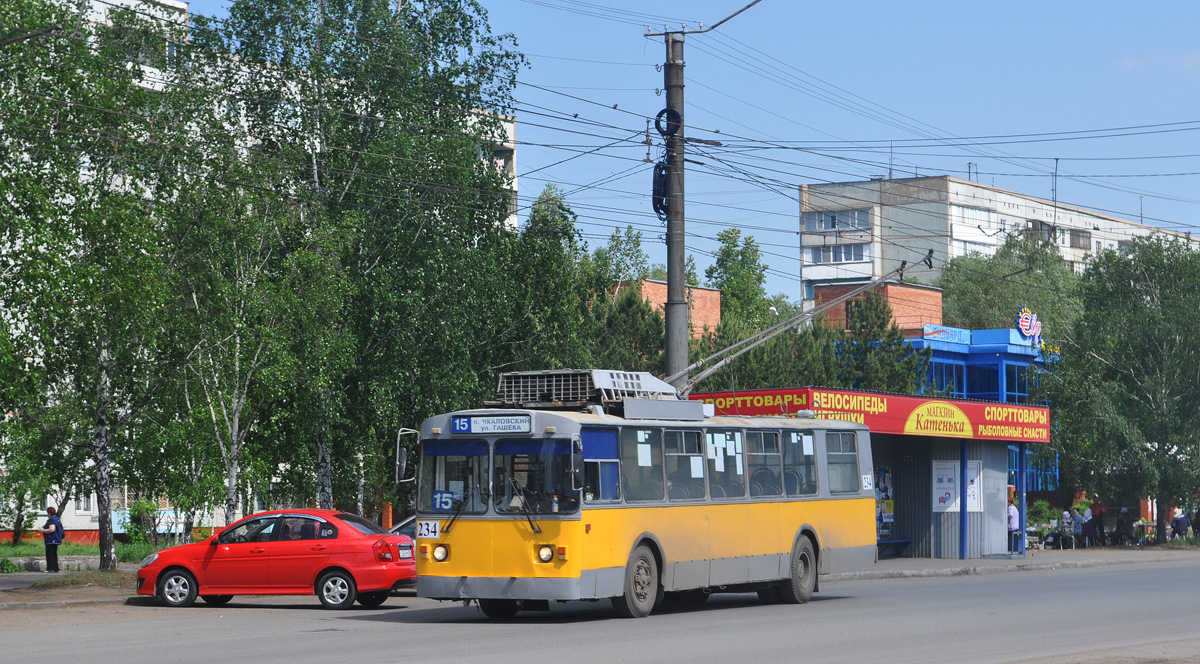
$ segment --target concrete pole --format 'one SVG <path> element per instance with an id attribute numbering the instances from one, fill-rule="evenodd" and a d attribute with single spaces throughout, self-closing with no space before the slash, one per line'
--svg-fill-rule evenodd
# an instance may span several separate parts
<path id="1" fill-rule="evenodd" d="M 669 172 L 667 179 L 668 208 L 667 223 L 667 301 L 665 309 L 665 374 L 670 376 L 684 371 L 688 364 L 688 306 L 686 297 L 685 252 L 684 175 L 684 63 L 683 54 L 684 34 L 677 32 L 665 33 L 666 59 L 664 74 L 667 108 L 676 111 L 680 120 L 680 130 L 667 139 Z M 688 379 L 686 374 L 674 381 L 676 388 L 685 385 Z"/>

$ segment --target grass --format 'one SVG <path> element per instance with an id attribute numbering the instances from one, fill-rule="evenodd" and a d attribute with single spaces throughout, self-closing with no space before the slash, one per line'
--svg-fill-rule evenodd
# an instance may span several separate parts
<path id="1" fill-rule="evenodd" d="M 26 540 L 17 546 L 13 546 L 10 541 L 0 542 L 0 558 L 17 558 L 32 557 L 39 558 L 45 555 L 44 543 L 40 540 Z M 155 551 L 165 548 L 164 546 L 155 546 L 149 543 L 131 544 L 116 542 L 116 554 L 118 562 L 133 563 L 140 562 L 144 557 Z M 59 556 L 82 556 L 99 557 L 99 545 L 90 545 L 74 544 L 69 542 L 59 546 L 58 552 Z"/>
<path id="2" fill-rule="evenodd" d="M 24 539 L 20 545 L 13 547 L 11 540 L 0 542 L 0 557 L 14 558 L 25 557 L 41 557 L 45 555 L 45 549 L 44 542 L 40 539 Z M 69 542 L 59 546 L 58 552 L 60 556 L 85 556 L 89 555 L 98 556 L 99 552 L 98 546 L 74 544 Z"/>
<path id="3" fill-rule="evenodd" d="M 127 590 L 135 586 L 135 572 L 120 570 L 84 570 L 86 571 L 69 572 L 36 581 L 32 584 L 31 589 L 45 589 L 94 586 L 122 589 Z"/>

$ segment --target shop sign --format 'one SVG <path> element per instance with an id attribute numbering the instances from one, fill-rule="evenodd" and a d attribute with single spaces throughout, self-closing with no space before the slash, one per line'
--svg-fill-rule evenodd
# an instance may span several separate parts
<path id="1" fill-rule="evenodd" d="M 1017 317 L 1017 328 L 1023 338 L 1029 340 L 1034 348 L 1039 348 L 1042 346 L 1042 325 L 1037 316 L 1027 307 L 1022 307 L 1019 311 Z"/>
<path id="2" fill-rule="evenodd" d="M 949 327 L 938 325 L 925 324 L 922 326 L 923 332 L 923 338 L 927 340 L 941 341 L 969 345 L 971 342 L 971 330 Z"/>
<path id="3" fill-rule="evenodd" d="M 907 396 L 820 388 L 792 388 L 779 390 L 758 390 L 692 394 L 689 398 L 712 404 L 717 415 L 740 416 L 797 416 L 797 411 L 812 410 L 815 418 L 847 420 L 867 425 L 872 432 L 881 433 L 1027 442 L 1049 442 L 1049 410 L 1044 407 Z"/>

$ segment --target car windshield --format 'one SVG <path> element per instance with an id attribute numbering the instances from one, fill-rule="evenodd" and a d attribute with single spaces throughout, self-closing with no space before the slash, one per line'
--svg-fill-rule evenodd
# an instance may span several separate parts
<path id="1" fill-rule="evenodd" d="M 460 513 L 483 513 L 487 505 L 488 444 L 481 440 L 425 440 L 421 444 L 420 480 L 418 492 L 418 510 L 423 512 Z"/>
<path id="2" fill-rule="evenodd" d="M 377 534 L 386 534 L 386 531 L 378 525 L 359 516 L 346 513 L 335 514 L 336 518 L 342 521 L 364 535 Z"/>
<path id="3" fill-rule="evenodd" d="M 570 474 L 572 445 L 570 440 L 554 439 L 537 440 L 501 440 L 496 443 L 495 458 L 495 475 L 496 511 L 502 513 L 522 513 L 527 511 L 533 514 L 572 513 L 578 510 L 578 491 L 572 491 Z"/>

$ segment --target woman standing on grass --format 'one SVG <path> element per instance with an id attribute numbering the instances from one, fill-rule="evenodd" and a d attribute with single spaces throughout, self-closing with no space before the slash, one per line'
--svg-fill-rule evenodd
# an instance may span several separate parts
<path id="1" fill-rule="evenodd" d="M 46 509 L 48 518 L 42 529 L 45 541 L 47 572 L 59 572 L 57 549 L 63 541 L 63 528 L 55 507 L 49 505 Z"/>

